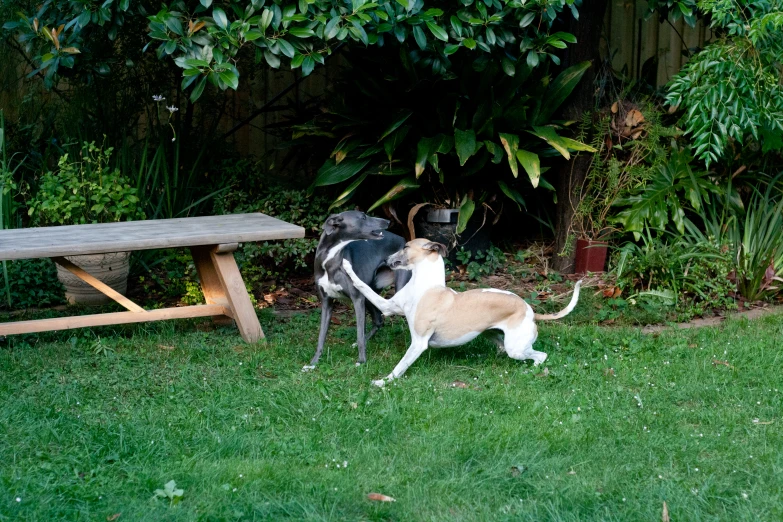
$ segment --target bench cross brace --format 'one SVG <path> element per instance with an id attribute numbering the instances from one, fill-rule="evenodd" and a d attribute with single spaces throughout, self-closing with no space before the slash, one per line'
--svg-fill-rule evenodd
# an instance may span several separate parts
<path id="1" fill-rule="evenodd" d="M 239 245 L 233 243 L 226 244 L 190 247 L 207 304 L 154 310 L 145 310 L 130 300 L 63 257 L 52 257 L 54 261 L 129 310 L 124 312 L 13 322 L 0 324 L 0 336 L 87 327 L 175 319 L 211 316 L 216 322 L 235 321 L 241 335 L 246 342 L 254 343 L 265 337 L 244 284 L 233 254 Z"/>

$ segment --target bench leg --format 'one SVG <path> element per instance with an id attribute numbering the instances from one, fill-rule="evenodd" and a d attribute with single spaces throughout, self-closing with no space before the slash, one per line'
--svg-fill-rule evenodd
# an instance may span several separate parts
<path id="1" fill-rule="evenodd" d="M 236 245 L 214 245 L 208 246 L 191 247 L 191 251 L 197 270 L 207 304 L 220 304 L 230 311 L 231 316 L 235 321 L 243 339 L 249 343 L 254 343 L 263 338 L 264 335 L 233 255 Z"/>

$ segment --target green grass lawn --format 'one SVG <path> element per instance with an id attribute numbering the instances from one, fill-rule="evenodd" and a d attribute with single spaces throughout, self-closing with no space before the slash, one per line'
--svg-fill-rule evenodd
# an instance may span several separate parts
<path id="1" fill-rule="evenodd" d="M 299 371 L 313 353 L 318 327 L 317 313 L 279 320 L 266 313 L 261 317 L 269 342 L 245 346 L 233 328 L 199 332 L 193 322 L 163 323 L 7 339 L 0 350 L 0 520 L 401 520 L 660 520 L 664 500 L 673 520 L 783 520 L 782 392 L 783 318 L 774 315 L 755 322 L 733 319 L 720 328 L 680 331 L 647 337 L 636 330 L 553 324 L 541 325 L 537 348 L 549 353 L 547 376 L 522 363 L 495 354 L 494 346 L 482 339 L 459 349 L 427 352 L 398 383 L 378 390 L 369 381 L 387 374 L 406 350 L 408 337 L 404 320 L 397 319 L 369 344 L 367 366 L 355 368 L 354 332 L 347 316 L 332 330 L 321 366 L 313 374 Z M 185 493 L 175 506 L 153 494 L 172 479 Z M 370 502 L 366 495 L 374 491 L 396 498 L 396 503 Z"/>

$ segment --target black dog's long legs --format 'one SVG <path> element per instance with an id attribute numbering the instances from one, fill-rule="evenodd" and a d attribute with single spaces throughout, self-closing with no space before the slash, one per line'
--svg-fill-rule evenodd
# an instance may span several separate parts
<path id="1" fill-rule="evenodd" d="M 321 319 L 317 349 L 315 354 L 310 362 L 309 366 L 314 367 L 318 362 L 322 354 L 325 343 L 332 314 L 333 306 L 333 299 L 328 296 L 324 295 L 322 297 L 322 304 Z"/>

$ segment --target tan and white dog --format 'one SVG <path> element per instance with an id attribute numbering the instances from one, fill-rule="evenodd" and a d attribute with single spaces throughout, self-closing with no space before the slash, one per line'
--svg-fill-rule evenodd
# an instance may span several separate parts
<path id="1" fill-rule="evenodd" d="M 388 300 L 381 297 L 357 277 L 348 261 L 343 260 L 343 267 L 359 291 L 385 315 L 404 315 L 408 322 L 412 343 L 402 359 L 385 379 L 373 381 L 377 386 L 383 386 L 385 382 L 401 377 L 409 367 L 429 347 L 450 347 L 465 344 L 487 330 L 501 330 L 505 336 L 498 346 L 512 358 L 519 360 L 532 359 L 537 366 L 546 360 L 547 354 L 531 348 L 537 337 L 536 320 L 554 320 L 562 318 L 573 310 L 578 300 L 581 281 L 576 283 L 573 296 L 568 306 L 558 314 L 535 314 L 530 306 L 518 296 L 505 290 L 479 289 L 459 293 L 445 286 L 445 267 L 443 258 L 446 254 L 446 246 L 424 239 L 414 239 L 406 244 L 405 248 L 389 257 L 386 263 L 394 270 L 412 270 L 412 277 L 409 283 Z"/>

